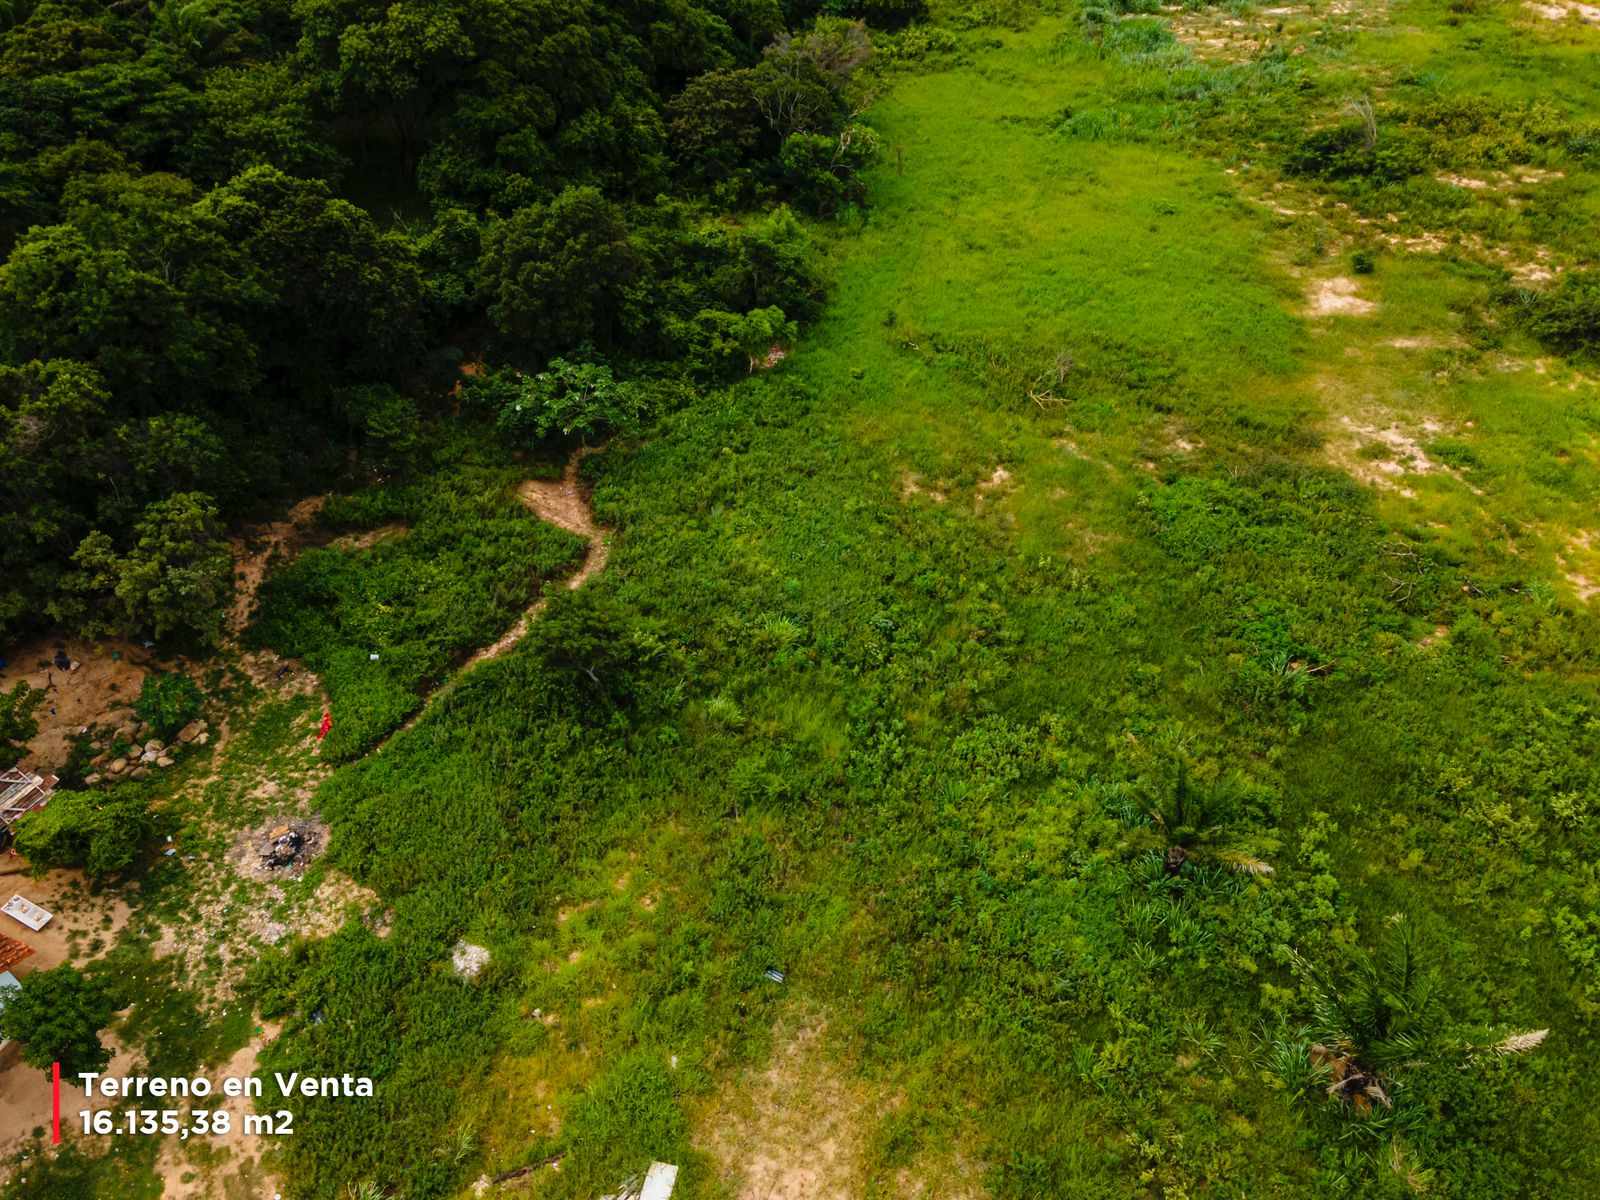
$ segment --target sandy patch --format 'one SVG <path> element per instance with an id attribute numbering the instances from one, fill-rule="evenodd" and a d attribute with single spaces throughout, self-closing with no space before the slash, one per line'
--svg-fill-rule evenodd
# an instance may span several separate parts
<path id="1" fill-rule="evenodd" d="M 1308 312 L 1317 317 L 1337 315 L 1357 316 L 1370 314 L 1377 308 L 1376 303 L 1359 297 L 1357 283 L 1353 279 L 1341 277 L 1314 282 L 1308 293 Z"/>
<path id="2" fill-rule="evenodd" d="M 1578 531 L 1570 538 L 1565 552 L 1562 556 L 1565 576 L 1576 592 L 1579 600 L 1586 604 L 1600 596 L 1600 554 L 1595 553 L 1600 546 L 1600 531 L 1586 531 Z"/>
<path id="3" fill-rule="evenodd" d="M 1422 447 L 1421 440 L 1444 432 L 1444 425 L 1427 418 L 1414 430 L 1406 430 L 1398 422 L 1383 426 L 1362 422 L 1348 416 L 1340 417 L 1341 434 L 1328 440 L 1329 453 L 1336 463 L 1360 481 L 1376 487 L 1395 490 L 1410 498 L 1416 494 L 1400 482 L 1404 477 L 1442 472 L 1455 474 L 1449 467 L 1431 458 Z"/>
<path id="4" fill-rule="evenodd" d="M 542 520 L 587 539 L 588 545 L 584 560 L 577 571 L 565 581 L 568 590 L 576 590 L 605 566 L 609 551 L 605 532 L 594 520 L 588 494 L 580 479 L 581 462 L 596 448 L 582 447 L 570 457 L 560 480 L 527 480 L 518 487 L 518 498 Z M 540 597 L 499 640 L 473 653 L 456 677 L 479 663 L 501 656 L 521 640 L 544 607 L 545 601 Z"/>
<path id="5" fill-rule="evenodd" d="M 263 1153 L 273 1142 L 262 1136 L 245 1137 L 242 1118 L 255 1110 L 255 1101 L 246 1097 L 224 1097 L 219 1093 L 212 1106 L 215 1111 L 227 1111 L 231 1116 L 230 1131 L 199 1142 L 165 1138 L 156 1168 L 163 1181 L 162 1200 L 203 1200 L 232 1195 L 271 1196 L 276 1192 L 275 1181 L 262 1170 Z M 210 1079 L 256 1075 L 260 1051 L 279 1033 L 280 1025 L 268 1024 L 221 1067 L 206 1072 Z M 270 1095 L 273 1086 L 269 1078 L 265 1085 Z"/>
<path id="6" fill-rule="evenodd" d="M 0 688 L 8 692 L 21 680 L 47 693 L 34 714 L 40 728 L 20 761 L 25 766 L 52 771 L 66 763 L 72 738 L 94 724 L 117 724 L 129 717 L 147 672 L 163 669 L 148 651 L 125 639 L 93 642 L 78 638 L 45 637 L 23 644 L 10 653 L 8 665 L 0 672 Z M 53 664 L 59 647 L 77 667 L 63 671 Z"/>
<path id="7" fill-rule="evenodd" d="M 902 1200 L 973 1200 L 984 1195 L 981 1165 L 940 1147 L 923 1152 L 907 1167 L 876 1177 L 864 1161 L 868 1137 L 876 1124 L 905 1101 L 886 1086 L 854 1077 L 827 1043 L 825 1022 L 814 1017 L 776 1031 L 774 1050 L 764 1071 L 748 1070 L 728 1081 L 699 1116 L 696 1139 L 720 1166 L 724 1186 L 716 1194 L 735 1200 L 851 1200 L 864 1195 L 892 1196 Z"/>
<path id="8" fill-rule="evenodd" d="M 902 497 L 925 496 L 936 503 L 943 503 L 947 499 L 946 492 L 936 487 L 925 485 L 918 475 L 906 470 L 900 479 L 899 490 Z"/>
<path id="9" fill-rule="evenodd" d="M 1013 476 L 1011 472 L 1003 466 L 996 466 L 991 475 L 976 485 L 979 501 L 987 495 L 1005 488 L 1011 483 Z"/>
<path id="10" fill-rule="evenodd" d="M 37 1131 L 43 1133 L 47 1146 L 52 1107 L 52 1084 L 48 1074 L 21 1061 L 19 1044 L 10 1044 L 0 1054 L 0 1158 L 8 1158 L 22 1147 Z M 81 1109 L 89 1106 L 84 1092 L 71 1077 L 63 1077 L 61 1093 L 62 1131 L 64 1143 L 81 1137 L 76 1115 Z M 143 1057 L 121 1047 L 113 1035 L 103 1035 L 103 1040 L 114 1054 L 104 1073 L 115 1075 L 134 1074 Z M 18 1170 L 26 1172 L 26 1162 Z"/>
<path id="11" fill-rule="evenodd" d="M 369 530 L 343 535 L 332 540 L 329 544 L 331 548 L 348 552 L 355 552 L 368 549 L 380 543 L 404 537 L 409 531 L 409 526 L 402 522 L 394 522 Z"/>
<path id="12" fill-rule="evenodd" d="M 1543 19 L 1553 21 L 1564 21 L 1570 18 L 1575 18 L 1583 23 L 1600 25 L 1600 7 L 1570 0 L 1560 0 L 1550 3 L 1541 3 L 1534 0 L 1527 0 L 1524 7 Z"/>
<path id="13" fill-rule="evenodd" d="M 825 1050 L 825 1027 L 819 1020 L 783 1034 L 764 1073 L 747 1072 L 717 1098 L 702 1131 L 702 1141 L 734 1182 L 727 1194 L 737 1200 L 851 1200 L 865 1193 L 862 1153 L 866 1131 L 878 1109 L 868 1088 L 852 1078 Z"/>

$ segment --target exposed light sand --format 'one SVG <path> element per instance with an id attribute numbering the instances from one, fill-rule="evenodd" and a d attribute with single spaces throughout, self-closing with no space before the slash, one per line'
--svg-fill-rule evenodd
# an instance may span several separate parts
<path id="1" fill-rule="evenodd" d="M 1308 310 L 1314 316 L 1348 315 L 1353 316 L 1368 315 L 1376 309 L 1376 304 L 1359 296 L 1357 284 L 1350 278 L 1343 276 L 1314 283 L 1308 295 Z"/>

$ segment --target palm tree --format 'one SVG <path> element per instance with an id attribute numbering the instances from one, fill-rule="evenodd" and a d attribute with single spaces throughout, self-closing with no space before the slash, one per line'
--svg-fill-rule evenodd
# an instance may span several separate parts
<path id="1" fill-rule="evenodd" d="M 1162 865 L 1168 875 L 1179 876 L 1189 862 L 1214 861 L 1242 873 L 1258 876 L 1272 875 L 1273 867 L 1231 842 L 1225 823 L 1237 808 L 1238 788 L 1233 781 L 1222 781 L 1206 787 L 1196 787 L 1190 783 L 1187 763 L 1180 758 L 1175 786 L 1146 808 L 1146 815 L 1166 844 Z"/>
<path id="2" fill-rule="evenodd" d="M 1448 1057 L 1461 1057 L 1469 1062 L 1530 1052 L 1545 1039 L 1548 1029 L 1503 1033 L 1480 1045 L 1448 1034 L 1447 1016 L 1440 1002 L 1440 978 L 1413 923 L 1396 913 L 1376 951 L 1354 950 L 1347 977 L 1341 982 L 1319 974 L 1297 954 L 1296 964 L 1312 989 L 1317 1042 L 1310 1047 L 1311 1063 L 1326 1073 L 1328 1094 L 1339 1098 L 1364 1117 L 1377 1106 L 1389 1109 L 1397 1079 L 1406 1070 Z"/>

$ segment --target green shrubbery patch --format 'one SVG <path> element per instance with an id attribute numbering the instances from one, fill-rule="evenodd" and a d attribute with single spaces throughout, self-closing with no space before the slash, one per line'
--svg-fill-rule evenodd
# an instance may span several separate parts
<path id="1" fill-rule="evenodd" d="M 250 636 L 288 656 L 302 658 L 320 674 L 332 700 L 333 724 L 323 752 L 337 758 L 353 757 L 391 730 L 417 707 L 423 695 L 472 649 L 494 640 L 537 595 L 544 583 L 575 563 L 583 542 L 569 533 L 541 523 L 511 495 L 518 473 L 505 468 L 461 467 L 415 481 L 382 485 L 329 501 L 321 519 L 331 528 L 358 530 L 401 521 L 406 532 L 361 550 L 314 547 L 274 574 L 262 588 L 260 616 Z"/>

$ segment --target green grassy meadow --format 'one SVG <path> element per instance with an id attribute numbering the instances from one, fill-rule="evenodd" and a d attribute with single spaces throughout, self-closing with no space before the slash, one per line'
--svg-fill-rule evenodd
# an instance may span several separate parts
<path id="1" fill-rule="evenodd" d="M 870 117 L 885 146 L 866 210 L 846 214 L 829 240 L 833 293 L 827 313 L 777 370 L 704 397 L 586 463 L 615 553 L 586 596 L 627 615 L 625 695 L 598 703 L 534 645 L 484 669 L 378 759 L 343 768 L 322 791 L 339 861 L 396 906 L 396 934 L 384 942 L 356 928 L 301 952 L 278 1004 L 329 1015 L 314 1028 L 293 1017 L 275 1053 L 288 1063 L 381 1061 L 390 1082 L 383 1112 L 318 1112 L 287 1159 L 311 1196 L 366 1177 L 419 1197 L 532 1164 L 535 1195 L 586 1196 L 655 1156 L 681 1162 L 686 1196 L 740 1195 L 741 1156 L 803 1158 L 784 1110 L 736 1118 L 741 1083 L 819 1027 L 821 1089 L 787 1097 L 803 1123 L 844 1100 L 850 1165 L 825 1194 L 964 1196 L 1586 1195 L 1595 1185 L 1594 1104 L 1583 1052 L 1594 996 L 1595 615 L 1573 595 L 1560 550 L 1594 507 L 1596 401 L 1579 365 L 1549 358 L 1498 314 L 1496 270 L 1465 250 L 1412 254 L 1360 222 L 1403 196 L 1292 177 L 1232 138 L 1254 115 L 1279 139 L 1349 82 L 1524 100 L 1576 50 L 1517 31 L 1519 55 L 1464 54 L 1466 27 L 1512 36 L 1513 8 L 1489 5 L 1459 26 L 1423 3 L 1274 67 L 1207 63 L 1166 42 L 1142 57 L 1083 42 L 1075 13 L 982 32 L 955 54 L 892 74 Z M 1287 1070 L 1312 1014 L 1293 954 L 1335 970 L 1399 913 L 1428 934 L 1453 1021 L 1551 1031 L 1527 1059 L 1419 1068 L 1395 1110 L 1362 1122 Z M 1238 834 L 1275 874 L 1168 878 L 1130 796 L 1178 746 L 1202 777 L 1248 781 Z M 1569 251 L 1565 221 L 1469 195 L 1473 227 Z M 1306 297 L 1366 245 L 1377 265 L 1356 281 L 1368 313 L 1315 316 Z M 441 965 L 456 936 L 490 947 L 495 966 L 473 985 Z M 1586 212 L 1594 165 L 1555 154 L 1563 200 Z M 1420 199 L 1382 227 L 1423 232 L 1440 212 L 1435 188 L 1413 178 Z M 1595 99 L 1575 82 L 1551 103 L 1592 123 Z M 1422 461 L 1376 435 L 1404 428 Z"/>

